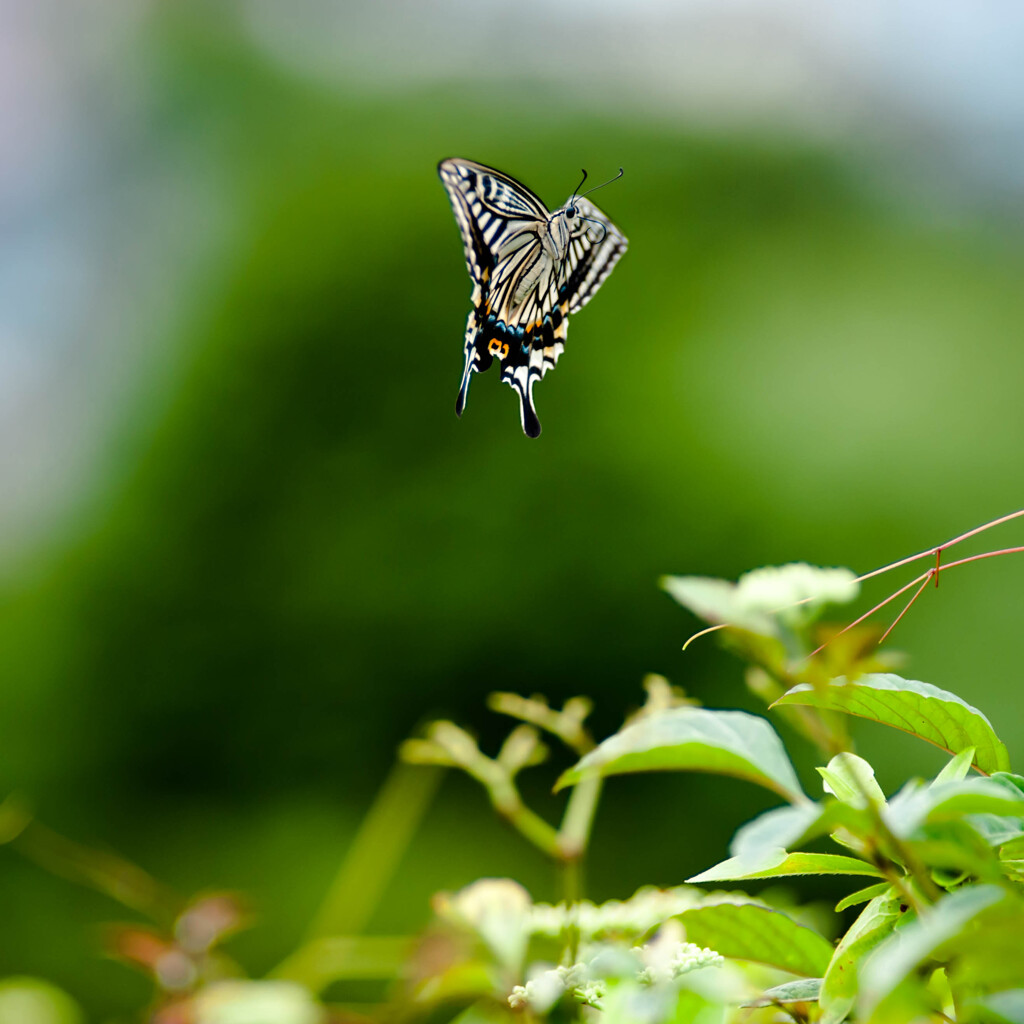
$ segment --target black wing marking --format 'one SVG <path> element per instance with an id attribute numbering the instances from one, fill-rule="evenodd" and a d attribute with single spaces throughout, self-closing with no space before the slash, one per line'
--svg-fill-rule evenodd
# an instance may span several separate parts
<path id="1" fill-rule="evenodd" d="M 470 161 L 447 159 L 438 164 L 439 174 L 448 194 L 463 240 L 467 263 L 473 282 L 482 288 L 498 260 L 498 252 L 509 243 L 506 235 L 518 233 L 524 226 L 535 233 L 537 223 L 545 223 L 549 214 L 541 201 L 531 192 L 501 172 Z"/>
<path id="2" fill-rule="evenodd" d="M 565 283 L 560 294 L 568 301 L 568 313 L 575 314 L 591 299 L 628 247 L 628 240 L 602 212 L 586 200 L 580 199 L 574 202 L 583 217 L 582 232 L 570 242 L 564 263 Z"/>
<path id="3" fill-rule="evenodd" d="M 462 416 L 472 373 L 486 371 L 496 358 L 501 366 L 501 379 L 517 392 L 520 402 L 521 422 L 525 433 L 532 438 L 538 436 L 541 430 L 533 399 L 533 385 L 555 366 L 563 351 L 568 322 L 565 316 L 565 303 L 543 318 L 538 327 L 531 331 L 509 328 L 491 316 L 483 317 L 475 309 L 469 314 L 464 344 L 464 368 L 456 405 L 456 414 Z"/>
<path id="4" fill-rule="evenodd" d="M 464 344 L 464 367 L 455 411 L 462 416 L 472 373 L 486 371 L 496 358 L 501 366 L 501 379 L 518 392 L 523 431 L 534 438 L 541 430 L 533 399 L 533 387 L 557 362 L 564 349 L 568 315 L 585 306 L 627 247 L 626 239 L 605 215 L 583 198 L 572 201 L 581 216 L 561 259 L 556 258 L 565 243 L 556 244 L 551 229 L 566 207 L 552 215 L 534 193 L 507 174 L 471 161 L 451 159 L 440 162 L 437 170 L 448 193 L 463 240 L 468 268 L 474 285 Z"/>

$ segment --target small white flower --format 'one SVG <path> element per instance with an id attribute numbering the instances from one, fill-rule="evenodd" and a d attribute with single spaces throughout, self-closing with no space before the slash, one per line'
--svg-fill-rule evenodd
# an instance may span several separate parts
<path id="1" fill-rule="evenodd" d="M 573 991 L 573 996 L 580 1002 L 600 1009 L 601 1001 L 606 994 L 607 988 L 606 984 L 600 980 L 596 980 L 577 987 Z"/>
<path id="2" fill-rule="evenodd" d="M 624 933 L 641 934 L 648 932 L 670 918 L 694 906 L 697 898 L 692 888 L 682 886 L 664 891 L 651 887 L 639 889 L 628 901 L 613 900 L 597 905 L 585 900 L 569 908 L 564 904 L 555 905 L 538 904 L 533 907 L 530 930 L 535 934 L 557 937 L 571 924 L 575 925 L 583 937 L 587 939 L 603 935 Z"/>
<path id="3" fill-rule="evenodd" d="M 672 981 L 698 968 L 724 965 L 724 957 L 710 949 L 700 947 L 683 939 L 684 932 L 681 924 L 674 920 L 666 924 L 651 943 L 633 949 L 645 965 L 638 975 L 638 980 L 648 985 Z"/>
<path id="4" fill-rule="evenodd" d="M 516 985 L 507 999 L 513 1010 L 527 1005 L 538 1014 L 546 1014 L 562 996 L 569 992 L 582 1001 L 590 1002 L 590 998 L 584 998 L 579 994 L 597 985 L 589 979 L 588 965 L 581 963 L 577 963 L 570 966 L 562 966 L 546 969 L 534 968 L 532 975 L 525 985 Z"/>
<path id="5" fill-rule="evenodd" d="M 527 987 L 522 985 L 515 985 L 507 1001 L 512 1009 L 520 1009 L 529 1005 L 529 995 Z"/>

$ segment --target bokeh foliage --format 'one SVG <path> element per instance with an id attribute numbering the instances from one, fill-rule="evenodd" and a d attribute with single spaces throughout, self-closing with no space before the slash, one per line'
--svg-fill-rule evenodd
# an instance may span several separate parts
<path id="1" fill-rule="evenodd" d="M 664 571 L 733 576 L 753 565 L 797 559 L 868 569 L 1018 506 L 1023 250 L 1018 229 L 955 194 L 926 201 L 881 177 L 879 153 L 803 140 L 771 124 L 750 132 L 698 131 L 664 117 L 617 118 L 542 88 L 459 82 L 384 95 L 315 86 L 272 65 L 230 21 L 164 7 L 153 19 L 140 53 L 147 131 L 124 144 L 124 176 L 153 161 L 219 198 L 213 228 L 205 205 L 174 229 L 196 240 L 198 266 L 168 279 L 179 312 L 172 329 L 148 322 L 136 342 L 159 350 L 123 411 L 92 488 L 0 593 L 0 779 L 65 831 L 121 849 L 185 892 L 213 885 L 247 889 L 273 927 L 239 940 L 240 955 L 266 967 L 283 953 L 317 899 L 399 741 L 429 714 L 469 718 L 490 690 L 593 696 L 607 732 L 647 671 L 661 671 L 712 706 L 743 704 L 739 678 L 701 648 L 678 651 L 693 625 L 653 585 Z M 507 168 L 553 204 L 571 191 L 581 162 L 596 176 L 624 164 L 627 176 L 600 199 L 632 245 L 595 303 L 573 321 L 564 360 L 536 391 L 545 433 L 536 444 L 521 436 L 514 396 L 490 375 L 476 378 L 462 422 L 453 416 L 468 288 L 457 235 L 433 166 L 453 154 Z M 672 884 L 712 860 L 737 821 L 761 807 L 759 794 L 735 793 L 708 780 L 610 785 L 596 829 L 591 877 L 594 898 L 627 894 L 643 882 Z M 1018 569 L 1007 561 L 962 574 L 901 627 L 901 643 L 923 653 L 913 671 L 1005 716 L 998 729 L 1012 748 L 1024 738 L 1022 712 L 1004 700 L 1019 664 Z M 94 965 L 90 923 L 110 911 L 6 856 L 0 957 L 14 970 L 47 976 L 104 1011 L 133 1001 L 113 967 Z M 487 874 L 518 874 L 541 899 L 553 896 L 543 863 L 524 861 L 499 827 L 481 819 L 472 788 L 451 782 L 375 926 L 398 931 L 425 919 L 427 893 Z"/>

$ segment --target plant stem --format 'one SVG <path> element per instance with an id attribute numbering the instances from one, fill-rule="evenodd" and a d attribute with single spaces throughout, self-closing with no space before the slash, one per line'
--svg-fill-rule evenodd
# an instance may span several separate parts
<path id="1" fill-rule="evenodd" d="M 363 930 L 434 796 L 444 773 L 436 767 L 411 766 L 398 762 L 392 769 L 364 819 L 307 931 L 305 942 L 327 936 L 354 935 Z"/>
<path id="2" fill-rule="evenodd" d="M 603 780 L 598 777 L 583 780 L 574 787 L 569 799 L 558 834 L 559 858 L 567 862 L 581 860 L 585 853 L 602 786 Z"/>
<path id="3" fill-rule="evenodd" d="M 558 844 L 558 831 L 524 804 L 516 790 L 514 803 L 506 799 L 499 802 L 492 794 L 492 801 L 497 811 L 530 842 L 548 856 L 556 860 L 561 860 Z"/>
<path id="4" fill-rule="evenodd" d="M 91 848 L 65 837 L 32 819 L 8 843 L 29 859 L 54 874 L 96 890 L 127 907 L 139 911 L 158 923 L 167 925 L 182 911 L 183 901 L 142 869 L 115 854 Z"/>

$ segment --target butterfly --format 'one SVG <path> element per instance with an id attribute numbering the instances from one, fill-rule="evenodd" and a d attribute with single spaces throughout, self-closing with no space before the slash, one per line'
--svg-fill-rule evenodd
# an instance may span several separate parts
<path id="1" fill-rule="evenodd" d="M 590 300 L 627 248 L 627 239 L 603 213 L 576 192 L 553 214 L 531 190 L 505 173 L 476 162 L 454 158 L 441 161 L 437 170 L 449 197 L 461 234 L 473 287 L 464 343 L 464 368 L 456 405 L 457 416 L 463 414 L 472 373 L 486 371 L 496 359 L 501 366 L 501 379 L 518 392 L 522 427 L 527 436 L 537 437 L 541 430 L 533 399 L 533 386 L 555 365 L 564 348 L 568 316 L 577 312 Z"/>

